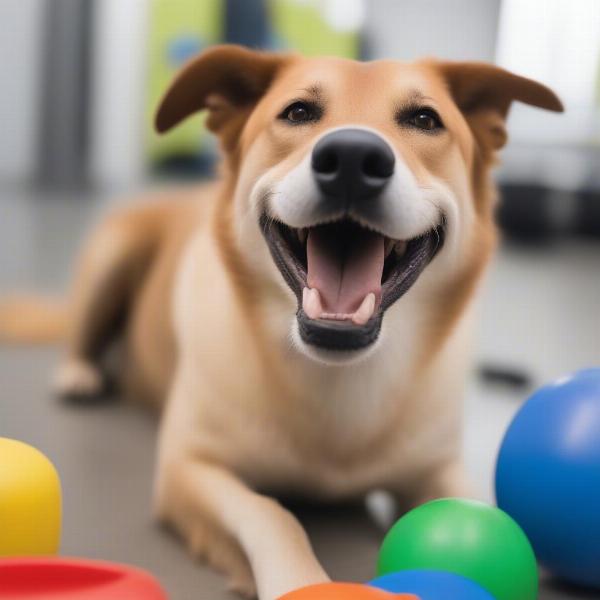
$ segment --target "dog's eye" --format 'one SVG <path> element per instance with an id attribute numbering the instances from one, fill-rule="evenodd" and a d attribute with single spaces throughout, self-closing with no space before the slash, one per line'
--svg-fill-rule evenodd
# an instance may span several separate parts
<path id="1" fill-rule="evenodd" d="M 295 102 L 289 106 L 281 113 L 280 118 L 292 124 L 300 124 L 312 121 L 316 119 L 316 112 L 313 107 L 306 103 L 302 102 Z"/>
<path id="2" fill-rule="evenodd" d="M 403 119 L 400 119 L 408 125 L 424 131 L 434 131 L 443 129 L 443 124 L 439 116 L 435 110 L 428 108 L 420 108 L 413 111 Z"/>

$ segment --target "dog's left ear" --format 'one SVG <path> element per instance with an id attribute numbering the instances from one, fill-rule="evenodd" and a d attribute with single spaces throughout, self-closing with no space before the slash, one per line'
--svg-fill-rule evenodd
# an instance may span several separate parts
<path id="1" fill-rule="evenodd" d="M 206 124 L 208 128 L 219 136 L 227 149 L 236 141 L 242 127 L 252 108 L 268 88 L 279 69 L 289 58 L 285 55 L 254 51 L 239 46 L 229 45 L 214 46 L 199 55 L 182 68 L 161 100 L 155 119 L 156 130 L 160 133 L 166 132 L 192 114 L 204 109 L 210 111 Z"/>
<path id="2" fill-rule="evenodd" d="M 490 64 L 475 62 L 439 62 L 437 67 L 446 81 L 455 102 L 465 117 L 481 149 L 485 154 L 490 155 L 505 144 L 507 139 L 505 121 L 512 101 L 519 101 L 537 107 L 558 112 L 563 112 L 563 105 L 554 92 L 547 87 L 533 80 L 515 74 Z"/>

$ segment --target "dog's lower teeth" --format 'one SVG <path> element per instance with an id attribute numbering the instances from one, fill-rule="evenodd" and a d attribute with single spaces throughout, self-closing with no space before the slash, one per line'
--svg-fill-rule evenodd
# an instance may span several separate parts
<path id="1" fill-rule="evenodd" d="M 390 239 L 386 239 L 384 248 L 385 258 L 388 258 L 393 251 L 396 257 L 402 257 L 406 250 L 407 246 L 407 242 L 403 240 L 399 241 L 394 240 Z"/>
<path id="2" fill-rule="evenodd" d="M 309 231 L 305 228 L 301 229 L 297 229 L 297 235 L 299 240 L 301 244 L 305 245 L 307 238 L 308 232 Z"/>
<path id="3" fill-rule="evenodd" d="M 407 242 L 405 241 L 398 241 L 394 246 L 394 251 L 396 255 L 396 256 L 401 257 L 405 254 L 407 246 Z"/>
<path id="4" fill-rule="evenodd" d="M 386 239 L 385 244 L 384 253 L 386 258 L 389 256 L 394 248 L 395 243 L 394 240 L 388 239 Z"/>

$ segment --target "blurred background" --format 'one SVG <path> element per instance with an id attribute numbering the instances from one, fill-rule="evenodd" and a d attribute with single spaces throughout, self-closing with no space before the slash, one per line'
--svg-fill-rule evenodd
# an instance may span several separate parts
<path id="1" fill-rule="evenodd" d="M 567 106 L 566 116 L 558 116 L 517 106 L 511 117 L 511 144 L 500 175 L 503 184 L 517 187 L 535 202 L 540 226 L 567 226 L 567 203 L 555 217 L 563 223 L 541 223 L 540 211 L 552 213 L 552 201 L 536 204 L 549 190 L 567 191 L 584 196 L 598 187 L 597 162 L 600 139 L 600 10 L 597 0 L 425 0 L 416 4 L 403 0 L 126 0 L 25 0 L 0 3 L 0 75 L 4 84 L 0 107 L 0 181 L 4 184 L 33 184 L 38 189 L 78 187 L 125 188 L 158 176 L 195 177 L 210 173 L 215 148 L 212 139 L 203 133 L 201 116 L 161 138 L 152 132 L 152 116 L 159 99 L 177 69 L 192 56 L 213 43 L 229 42 L 270 49 L 294 49 L 309 55 L 326 54 L 365 59 L 388 58 L 407 60 L 430 55 L 443 58 L 493 61 L 520 74 L 539 79 L 556 90 Z M 582 231 L 599 227 L 590 214 L 569 224 Z M 515 227 L 527 227 L 525 214 L 510 219 Z"/>
<path id="2" fill-rule="evenodd" d="M 213 43 L 229 42 L 270 49 L 294 49 L 309 55 L 326 54 L 365 59 L 387 58 L 408 60 L 424 56 L 490 61 L 551 86 L 563 100 L 567 110 L 562 116 L 519 105 L 513 106 L 509 121 L 510 140 L 496 175 L 503 195 L 497 218 L 504 233 L 502 246 L 485 282 L 475 349 L 478 369 L 470 384 L 466 416 L 467 462 L 484 495 L 491 495 L 490 474 L 500 437 L 512 415 L 531 387 L 600 360 L 600 0 L 257 0 L 0 0 L 0 216 L 0 292 L 24 287 L 59 292 L 66 283 L 80 239 L 101 214 L 135 194 L 212 175 L 217 148 L 198 115 L 160 139 L 152 130 L 152 118 L 157 102 L 175 72 L 187 59 Z M 43 428 L 14 398 L 38 397 L 37 407 L 46 406 L 48 373 L 57 356 L 55 350 L 0 350 L 0 433 L 33 440 L 51 452 L 58 443 L 51 427 Z M 128 543 L 109 527 L 111 538 L 96 537 L 87 552 L 112 558 L 115 538 Z M 67 437 L 71 435 L 75 416 L 46 415 Z M 151 456 L 136 449 L 136 468 L 151 479 Z M 117 437 L 130 435 L 107 412 L 98 417 Z M 100 438 L 78 436 L 96 458 L 106 451 Z M 71 523 L 66 547 L 75 553 L 82 549 L 76 525 Z M 139 500 L 148 503 L 147 480 L 139 479 Z M 133 495 L 130 470 L 122 473 L 129 496 Z M 331 551 L 333 542 L 323 534 L 320 543 Z M 148 558 L 147 563 L 160 570 L 161 560 Z M 177 586 L 176 570 L 164 574 Z M 577 597 L 546 592 L 545 598 Z M 94 507 L 95 498 L 81 491 Z M 70 457 L 62 467 L 73 468 Z M 144 552 L 153 553 L 151 541 Z M 153 444 L 149 432 L 144 443 Z M 123 521 L 121 531 L 131 533 Z"/>
<path id="3" fill-rule="evenodd" d="M 176 70 L 190 57 L 213 43 L 230 42 L 271 49 L 293 49 L 308 54 L 329 54 L 362 59 L 391 58 L 408 60 L 424 56 L 490 61 L 551 86 L 565 102 L 566 114 L 558 115 L 519 105 L 513 106 L 509 121 L 510 140 L 496 174 L 504 197 L 497 216 L 507 242 L 503 254 L 511 266 L 505 275 L 501 260 L 496 275 L 501 278 L 502 294 L 490 297 L 502 327 L 482 330 L 481 357 L 524 366 L 544 377 L 549 373 L 542 360 L 546 352 L 558 351 L 567 368 L 588 361 L 575 343 L 569 362 L 565 344 L 578 329 L 568 321 L 588 300 L 593 307 L 599 296 L 585 294 L 580 286 L 595 286 L 597 272 L 584 270 L 600 258 L 600 2 L 595 0 L 359 0 L 22 0 L 0 2 L 0 78 L 4 83 L 0 103 L 0 288 L 30 281 L 51 287 L 64 284 L 69 260 L 84 228 L 107 205 L 130 193 L 211 175 L 217 151 L 214 139 L 204 131 L 200 114 L 161 138 L 152 129 L 153 111 Z M 578 335 L 592 337 L 595 355 L 599 327 L 596 314 Z M 537 341 L 536 354 L 520 351 L 523 336 Z M 555 305 L 556 315 L 536 309 Z M 549 281 L 534 286 L 546 270 Z M 531 330 L 538 318 L 540 330 Z"/>

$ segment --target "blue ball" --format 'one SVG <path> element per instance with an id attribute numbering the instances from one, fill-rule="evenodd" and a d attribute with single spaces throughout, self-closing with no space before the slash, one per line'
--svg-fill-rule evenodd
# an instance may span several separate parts
<path id="1" fill-rule="evenodd" d="M 397 594 L 403 593 L 416 595 L 421 600 L 495 600 L 492 594 L 473 581 L 457 574 L 447 572 L 430 570 L 407 570 L 385 575 L 371 581 L 369 585 Z"/>
<path id="2" fill-rule="evenodd" d="M 498 505 L 518 522 L 529 538 L 540 563 L 557 576 L 581 585 L 600 587 L 600 369 L 586 369 L 543 388 L 530 397 L 516 415 L 503 440 L 496 467 L 496 494 Z"/>

